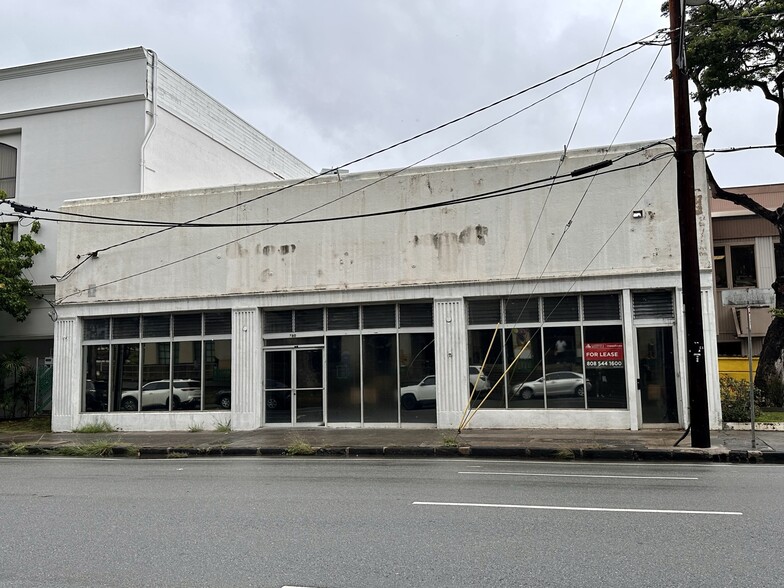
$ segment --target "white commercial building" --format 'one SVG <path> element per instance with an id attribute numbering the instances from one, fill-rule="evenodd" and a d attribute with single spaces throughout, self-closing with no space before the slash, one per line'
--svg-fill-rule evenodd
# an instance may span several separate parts
<path id="1" fill-rule="evenodd" d="M 17 202 L 43 209 L 57 209 L 66 199 L 106 195 L 155 192 L 220 185 L 308 177 L 313 170 L 157 59 L 156 53 L 140 47 L 123 50 L 9 68 L 0 70 L 0 188 Z M 33 311 L 25 323 L 17 324 L 7 313 L 0 314 L 0 352 L 19 345 L 31 356 L 51 356 L 53 325 L 49 317 L 52 308 L 42 299 L 33 301 Z M 58 225 L 46 222 L 36 237 L 47 249 L 36 257 L 30 276 L 43 298 L 53 299 Z M 25 223 L 19 224 L 7 204 L 0 207 L 0 223 L 13 222 L 18 235 L 29 230 Z M 89 249 L 89 241 L 78 239 L 77 248 Z"/>
<path id="2" fill-rule="evenodd" d="M 52 429 L 63 432 L 99 420 L 124 430 L 184 430 L 229 422 L 239 430 L 270 426 L 457 427 L 466 413 L 471 389 L 476 389 L 471 427 L 520 427 L 634 429 L 646 426 L 684 427 L 689 423 L 674 156 L 671 144 L 660 142 L 567 152 L 527 156 L 410 169 L 399 173 L 381 171 L 315 178 L 301 185 L 283 181 L 233 187 L 73 200 L 64 204 L 62 212 L 136 220 L 131 226 L 62 225 L 58 247 L 58 274 L 81 264 L 58 287 Z M 711 427 L 720 427 L 709 207 L 703 156 L 696 154 L 697 214 L 702 293 Z M 141 226 L 143 221 L 185 222 L 200 217 L 207 225 L 166 229 Z M 85 250 L 98 252 L 83 264 Z M 612 160 L 600 169 L 585 167 Z"/>

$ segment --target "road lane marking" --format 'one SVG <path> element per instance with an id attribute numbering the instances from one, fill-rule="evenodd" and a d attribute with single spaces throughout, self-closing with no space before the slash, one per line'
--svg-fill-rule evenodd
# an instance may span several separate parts
<path id="1" fill-rule="evenodd" d="M 655 476 L 614 475 L 588 474 L 571 474 L 549 473 L 529 473 L 507 472 L 488 472 L 466 471 L 459 471 L 458 474 L 471 475 L 486 475 L 509 476 L 547 477 L 563 477 L 588 478 L 634 479 L 657 480 L 700 480 L 696 477 Z"/>
<path id="2" fill-rule="evenodd" d="M 708 511 L 688 510 L 654 509 L 615 508 L 599 507 L 581 507 L 537 505 L 494 504 L 484 503 L 432 502 L 426 501 L 412 502 L 412 505 L 423 506 L 443 506 L 464 507 L 487 508 L 525 509 L 532 510 L 551 510 L 574 511 L 631 513 L 676 514 L 696 514 L 709 515 L 742 516 L 743 512 L 725 511 Z"/>

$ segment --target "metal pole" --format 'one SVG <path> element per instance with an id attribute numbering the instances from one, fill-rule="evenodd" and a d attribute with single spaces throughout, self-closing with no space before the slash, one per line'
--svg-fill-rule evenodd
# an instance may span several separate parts
<path id="1" fill-rule="evenodd" d="M 751 434 L 751 441 L 752 449 L 756 449 L 755 428 L 755 411 L 754 396 L 753 373 L 752 347 L 751 306 L 747 304 L 747 338 L 749 373 L 749 389 Z"/>
<path id="2" fill-rule="evenodd" d="M 698 252 L 694 187 L 693 152 L 688 87 L 683 48 L 681 41 L 684 8 L 681 1 L 669 0 L 670 30 L 675 123 L 675 139 L 677 171 L 677 197 L 679 214 L 682 286 L 684 305 L 684 319 L 686 335 L 686 354 L 692 447 L 706 448 L 711 446 L 709 425 L 701 297 L 700 273 Z"/>

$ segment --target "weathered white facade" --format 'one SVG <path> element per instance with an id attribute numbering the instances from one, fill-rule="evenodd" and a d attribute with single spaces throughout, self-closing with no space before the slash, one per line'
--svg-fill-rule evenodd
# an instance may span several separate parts
<path id="1" fill-rule="evenodd" d="M 124 50 L 22 66 L 0 70 L 0 145 L 15 164 L 15 172 L 5 186 L 12 186 L 16 201 L 43 209 L 57 209 L 65 199 L 105 195 L 139 193 L 305 177 L 313 174 L 313 170 L 157 59 L 155 52 L 139 47 Z M 47 314 L 52 308 L 39 300 L 27 321 L 19 326 L 8 315 L 0 316 L 0 345 L 24 341 L 32 354 L 51 355 L 53 325 Z M 36 238 L 47 247 L 36 259 L 30 275 L 41 293 L 51 299 L 54 289 L 57 224 L 46 222 Z M 12 216 L 2 216 L 0 222 L 17 222 Z M 2 206 L 0 212 L 11 213 L 9 206 Z"/>
<path id="2" fill-rule="evenodd" d="M 66 202 L 62 211 L 87 215 L 180 222 L 223 210 L 202 220 L 224 226 L 176 228 L 150 237 L 151 228 L 62 225 L 58 247 L 58 274 L 75 266 L 86 245 L 99 253 L 57 286 L 56 361 L 53 430 L 67 430 L 102 419 L 123 430 L 179 430 L 229 421 L 235 430 L 280 425 L 457 427 L 465 413 L 471 384 L 476 384 L 482 407 L 472 418 L 470 427 L 637 428 L 688 425 L 675 169 L 671 146 L 661 143 L 569 152 L 559 169 L 559 153 L 418 168 L 399 173 L 375 172 L 317 179 L 295 187 L 283 182 L 141 195 L 83 199 Z M 704 320 L 711 426 L 720 426 L 711 263 L 711 240 L 703 159 L 697 154 L 697 213 Z M 178 390 L 166 390 L 164 400 L 153 401 L 151 389 L 171 379 L 187 380 L 198 395 L 186 402 Z M 618 159 L 603 171 L 570 177 L 568 173 L 605 159 Z M 96 387 L 103 399 L 92 403 Z"/>

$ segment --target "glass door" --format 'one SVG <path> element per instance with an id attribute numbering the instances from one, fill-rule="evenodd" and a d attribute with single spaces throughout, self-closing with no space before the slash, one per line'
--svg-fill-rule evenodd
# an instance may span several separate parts
<path id="1" fill-rule="evenodd" d="M 637 327 L 637 341 L 639 372 L 638 386 L 643 424 L 679 423 L 678 416 L 673 337 L 673 327 Z"/>
<path id="2" fill-rule="evenodd" d="M 323 399 L 324 395 L 323 374 L 323 348 L 318 348 L 274 350 L 265 352 L 265 373 L 264 388 L 265 424 L 323 424 L 324 420 Z"/>
<path id="3" fill-rule="evenodd" d="M 294 397 L 296 424 L 324 424 L 323 395 L 324 391 L 323 378 L 323 348 L 315 349 L 299 349 L 295 350 L 296 375 Z"/>

